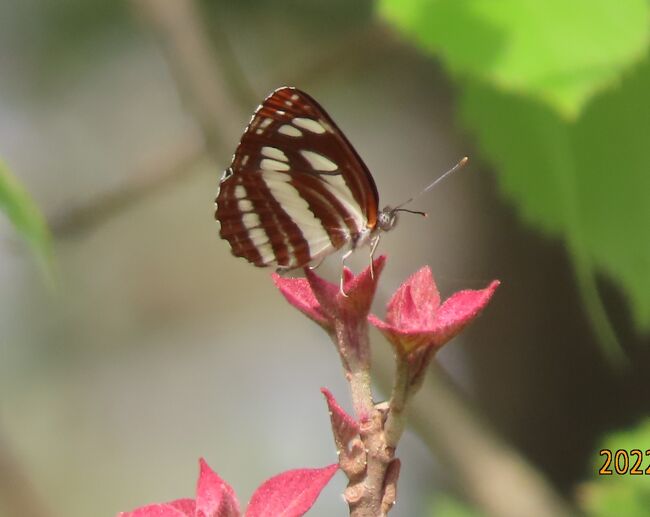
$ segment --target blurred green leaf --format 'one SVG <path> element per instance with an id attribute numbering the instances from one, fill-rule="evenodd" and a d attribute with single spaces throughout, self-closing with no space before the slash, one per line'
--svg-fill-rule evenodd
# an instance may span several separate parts
<path id="1" fill-rule="evenodd" d="M 543 101 L 568 118 L 575 117 L 593 95 L 617 79 L 622 72 L 645 55 L 649 39 L 649 3 L 645 0 L 571 0 L 503 0 L 496 2 L 492 0 L 380 0 L 379 12 L 424 49 L 439 56 L 452 72 L 483 81 L 505 91 L 517 93 Z"/>
<path id="2" fill-rule="evenodd" d="M 605 458 L 598 453 L 603 449 L 609 449 L 614 456 L 619 448 L 628 452 L 633 449 L 640 449 L 643 453 L 650 448 L 650 418 L 631 430 L 610 434 L 593 453 L 592 470 L 595 480 L 582 487 L 580 492 L 583 508 L 589 516 L 598 517 L 643 517 L 647 515 L 650 507 L 650 483 L 647 475 L 633 475 L 627 474 L 619 475 L 614 472 L 614 465 L 610 469 L 615 473 L 605 476 L 599 476 L 598 472 L 604 464 Z M 641 471 L 648 467 L 648 456 L 644 456 L 640 467 Z M 636 462 L 636 457 L 630 457 L 631 463 Z"/>
<path id="3" fill-rule="evenodd" d="M 501 187 L 516 203 L 525 219 L 539 226 L 548 233 L 565 237 L 579 277 L 593 276 L 594 267 L 607 274 L 622 286 L 630 301 L 635 322 L 641 330 L 650 331 L 650 240 L 647 235 L 650 224 L 650 153 L 646 152 L 650 138 L 650 59 L 646 59 L 614 89 L 597 97 L 576 121 L 567 121 L 542 104 L 476 83 L 466 85 L 460 100 L 463 121 L 476 135 L 482 153 L 498 171 Z"/>
<path id="4" fill-rule="evenodd" d="M 432 517 L 480 517 L 482 514 L 475 510 L 470 506 L 449 495 L 441 494 L 436 497 L 434 501 L 430 506 L 429 515 Z"/>
<path id="5" fill-rule="evenodd" d="M 11 173 L 4 163 L 0 159 L 0 211 L 4 212 L 17 230 L 31 246 L 43 271 L 47 274 L 48 280 L 52 281 L 52 266 L 51 237 L 42 215 L 27 192 Z"/>

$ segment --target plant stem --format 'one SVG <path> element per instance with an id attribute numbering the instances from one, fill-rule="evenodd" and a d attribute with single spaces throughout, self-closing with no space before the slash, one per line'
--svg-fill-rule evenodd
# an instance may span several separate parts
<path id="1" fill-rule="evenodd" d="M 345 373 L 350 387 L 353 407 L 358 420 L 369 418 L 374 410 L 371 388 L 370 372 L 366 370 L 358 370 Z"/>
<path id="2" fill-rule="evenodd" d="M 365 469 L 357 474 L 349 477 L 349 483 L 344 495 L 349 507 L 351 517 L 374 517 L 386 515 L 394 503 L 399 465 L 393 471 L 394 477 L 390 484 L 390 493 L 385 497 L 387 475 L 396 449 L 387 445 L 384 430 L 385 412 L 375 406 L 372 395 L 370 371 L 370 346 L 368 334 L 368 327 L 364 314 L 362 322 L 350 318 L 342 317 L 336 322 L 336 330 L 332 336 L 336 343 L 350 388 L 354 410 L 359 426 L 359 437 L 362 443 L 365 460 Z"/>
<path id="3" fill-rule="evenodd" d="M 377 409 L 373 409 L 370 418 L 360 423 L 360 437 L 365 448 L 366 458 L 366 470 L 359 479 L 351 479 L 345 494 L 346 499 L 350 508 L 350 516 L 355 517 L 373 517 L 386 515 L 394 502 L 385 504 L 384 493 L 388 469 L 394 458 L 395 449 L 386 446 L 383 428 L 383 413 Z M 393 484 L 397 484 L 395 479 Z"/>
<path id="4" fill-rule="evenodd" d="M 409 377 L 408 361 L 396 354 L 396 368 L 391 397 L 389 405 L 389 410 L 385 426 L 386 443 L 390 447 L 396 447 L 405 427 L 405 410 L 408 397 Z"/>

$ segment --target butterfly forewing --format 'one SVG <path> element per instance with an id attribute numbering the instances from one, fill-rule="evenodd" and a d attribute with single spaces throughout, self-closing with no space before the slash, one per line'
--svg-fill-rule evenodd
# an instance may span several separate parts
<path id="1" fill-rule="evenodd" d="M 378 196 L 374 182 L 367 168 L 346 138 L 320 105 L 308 95 L 294 88 L 284 87 L 273 92 L 256 111 L 242 137 L 230 167 L 222 179 L 218 196 L 216 216 L 221 224 L 220 236 L 228 240 L 234 253 L 259 266 L 274 264 L 287 269 L 303 266 L 340 248 L 351 240 L 353 245 L 361 238 L 366 236 L 376 227 Z"/>

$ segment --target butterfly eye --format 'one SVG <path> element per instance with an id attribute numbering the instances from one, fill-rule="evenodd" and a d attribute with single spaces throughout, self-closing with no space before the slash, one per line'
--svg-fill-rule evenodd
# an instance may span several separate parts
<path id="1" fill-rule="evenodd" d="M 396 225 L 398 218 L 397 212 L 393 209 L 387 206 L 378 214 L 378 219 L 377 226 L 383 231 L 388 231 L 392 229 Z"/>

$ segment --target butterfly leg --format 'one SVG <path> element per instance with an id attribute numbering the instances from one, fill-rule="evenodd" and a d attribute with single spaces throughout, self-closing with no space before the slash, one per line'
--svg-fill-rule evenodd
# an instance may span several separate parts
<path id="1" fill-rule="evenodd" d="M 371 278 L 374 279 L 374 254 L 380 240 L 380 234 L 378 234 L 372 238 L 370 246 L 370 255 L 369 253 L 370 261 L 370 268 Z"/>
<path id="2" fill-rule="evenodd" d="M 344 274 L 345 262 L 347 258 L 351 255 L 354 250 L 352 247 L 351 249 L 346 252 L 342 257 L 341 261 L 341 265 L 340 288 L 340 292 L 344 297 L 348 297 L 344 290 Z"/>

